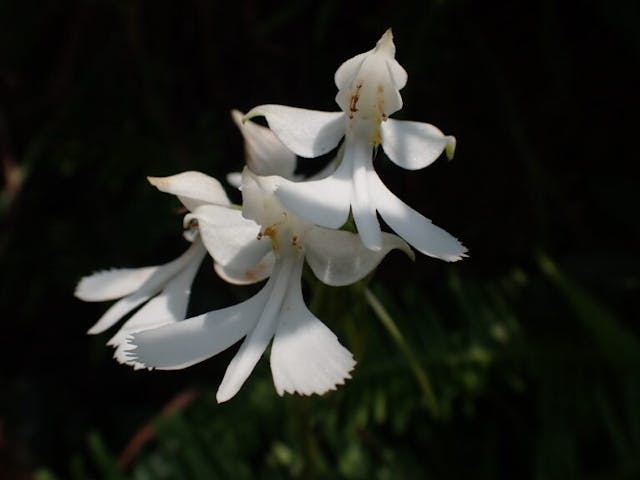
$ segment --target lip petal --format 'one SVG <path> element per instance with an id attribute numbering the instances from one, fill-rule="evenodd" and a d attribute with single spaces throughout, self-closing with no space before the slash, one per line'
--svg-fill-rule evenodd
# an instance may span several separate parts
<path id="1" fill-rule="evenodd" d="M 219 403 L 227 401 L 233 397 L 240 389 L 253 370 L 272 338 L 280 320 L 281 308 L 291 277 L 296 275 L 294 270 L 298 271 L 298 284 L 300 280 L 301 268 L 296 268 L 295 259 L 287 257 L 276 263 L 269 284 L 273 284 L 254 328 L 250 331 L 236 354 L 230 363 L 216 394 L 216 398 Z"/>
<path id="2" fill-rule="evenodd" d="M 175 323 L 156 328 L 135 333 L 128 337 L 122 360 L 130 364 L 139 364 L 145 367 L 166 370 L 182 369 L 200 362 L 217 354 L 231 346 L 243 337 L 254 327 L 271 291 L 272 285 L 269 281 L 256 295 L 239 304 L 210 312 Z"/>
<path id="3" fill-rule="evenodd" d="M 401 237 L 417 250 L 424 254 L 450 262 L 457 261 L 466 256 L 467 249 L 453 236 L 407 205 L 386 188 L 378 176 L 370 177 L 372 194 L 375 198 L 378 211 L 385 222 Z"/>
<path id="4" fill-rule="evenodd" d="M 298 393 L 304 395 L 323 394 L 330 390 L 335 390 L 336 386 L 343 384 L 348 379 L 356 363 L 351 353 L 341 345 L 335 334 L 309 311 L 304 303 L 299 278 L 292 276 L 288 292 L 274 338 L 271 353 L 271 367 L 274 384 L 279 395 L 286 393 Z"/>

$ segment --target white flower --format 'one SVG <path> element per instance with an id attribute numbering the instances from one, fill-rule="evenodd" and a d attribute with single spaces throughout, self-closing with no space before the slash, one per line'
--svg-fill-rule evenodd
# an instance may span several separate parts
<path id="1" fill-rule="evenodd" d="M 186 252 L 178 258 L 164 265 L 150 267 L 114 269 L 98 272 L 81 279 L 74 294 L 81 300 L 93 302 L 120 299 L 103 314 L 96 324 L 89 329 L 88 334 L 99 334 L 107 330 L 139 306 L 144 305 L 127 320 L 107 344 L 116 348 L 114 355 L 119 361 L 124 361 L 124 342 L 128 334 L 176 322 L 185 319 L 190 293 L 191 285 L 200 265 L 207 252 L 196 229 L 186 235 L 192 244 Z M 230 205 L 228 198 L 218 181 L 198 172 L 185 172 L 174 177 L 160 178 L 149 177 L 149 181 L 161 190 L 176 194 L 187 208 L 193 210 L 204 204 Z M 140 364 L 133 363 L 133 367 L 140 368 Z M 220 269 L 223 276 L 227 274 Z"/>
<path id="2" fill-rule="evenodd" d="M 278 181 L 276 194 L 285 207 L 310 223 L 337 229 L 347 221 L 350 207 L 359 232 L 365 245 L 375 251 L 383 246 L 377 211 L 390 227 L 421 253 L 449 261 L 459 260 L 467 250 L 459 241 L 398 199 L 382 182 L 373 168 L 373 157 L 379 144 L 392 161 L 406 169 L 420 169 L 430 164 L 446 149 L 448 156 L 452 157 L 455 146 L 455 138 L 444 134 L 431 124 L 394 120 L 388 117 L 403 106 L 399 91 L 406 84 L 407 74 L 395 59 L 395 50 L 391 30 L 387 30 L 372 50 L 355 56 L 341 65 L 335 73 L 335 82 L 339 90 L 336 99 L 342 112 L 323 112 L 278 105 L 262 105 L 251 110 L 245 117 L 264 116 L 272 130 L 285 145 L 300 157 L 314 157 L 327 153 L 345 137 L 341 163 L 333 174 L 323 179 L 306 182 L 295 182 L 282 179 Z"/>
<path id="3" fill-rule="evenodd" d="M 237 275 L 258 270 L 271 276 L 259 293 L 238 305 L 214 311 L 156 329 L 136 333 L 130 339 L 129 360 L 151 368 L 168 369 L 184 368 L 214 356 L 245 337 L 239 350 L 228 367 L 217 393 L 218 402 L 227 401 L 239 391 L 272 339 L 271 366 L 274 383 L 278 393 L 322 394 L 345 382 L 355 364 L 352 354 L 342 346 L 335 335 L 306 308 L 301 291 L 301 275 L 305 259 L 317 277 L 327 284 L 337 286 L 350 284 L 359 280 L 369 273 L 392 248 L 399 248 L 412 256 L 410 248 L 396 235 L 382 234 L 382 249 L 376 252 L 366 249 L 356 234 L 317 227 L 304 222 L 284 209 L 273 194 L 274 184 L 269 177 L 257 177 L 245 168 L 242 185 L 244 219 L 239 211 L 227 209 L 228 216 L 223 220 L 219 215 L 220 207 L 210 206 L 193 212 L 192 217 L 197 219 L 203 240 L 217 263 Z"/>

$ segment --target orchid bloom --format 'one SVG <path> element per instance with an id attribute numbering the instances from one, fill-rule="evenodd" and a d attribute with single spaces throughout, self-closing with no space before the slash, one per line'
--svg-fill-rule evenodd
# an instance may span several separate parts
<path id="1" fill-rule="evenodd" d="M 278 105 L 264 105 L 254 108 L 245 116 L 245 120 L 257 116 L 264 116 L 271 129 L 288 148 L 301 157 L 316 157 L 332 150 L 344 136 L 342 160 L 335 172 L 323 179 L 305 182 L 295 182 L 284 179 L 278 180 L 275 194 L 286 208 L 310 223 L 330 228 L 339 228 L 346 222 L 350 209 L 363 242 L 370 249 L 377 250 L 383 247 L 383 239 L 376 211 L 391 228 L 421 253 L 448 261 L 455 261 L 465 256 L 466 248 L 455 238 L 401 201 L 383 183 L 373 168 L 373 158 L 380 145 L 391 160 L 401 167 L 412 170 L 424 168 L 433 162 L 445 149 L 448 157 L 452 157 L 455 147 L 455 137 L 445 135 L 431 124 L 390 119 L 391 115 L 403 106 L 399 91 L 406 85 L 407 73 L 395 59 L 395 46 L 390 28 L 383 35 L 372 50 L 355 56 L 342 64 L 335 73 L 335 82 L 339 90 L 336 99 L 341 112 L 323 112 Z"/>
<path id="2" fill-rule="evenodd" d="M 309 311 L 304 302 L 301 287 L 301 275 L 305 259 L 316 276 L 326 284 L 337 286 L 348 285 L 361 279 L 374 269 L 391 249 L 398 248 L 413 256 L 412 251 L 404 241 L 392 234 L 382 234 L 382 248 L 378 251 L 371 251 L 362 244 L 358 235 L 344 231 L 331 230 L 306 223 L 285 209 L 273 194 L 275 187 L 272 177 L 258 177 L 245 168 L 242 180 L 243 212 L 213 205 L 204 206 L 190 215 L 197 220 L 204 243 L 216 262 L 239 277 L 269 274 L 269 279 L 260 292 L 240 304 L 206 313 L 180 322 L 132 334 L 128 341 L 128 361 L 159 369 L 181 369 L 209 358 L 228 348 L 244 337 L 241 347 L 229 365 L 217 393 L 218 402 L 227 401 L 239 391 L 273 338 L 270 357 L 273 380 L 278 393 L 322 394 L 345 382 L 355 365 L 352 354 L 341 345 L 334 333 Z"/>
<path id="3" fill-rule="evenodd" d="M 88 334 L 101 334 L 141 305 L 147 303 L 127 320 L 107 344 L 116 348 L 114 357 L 124 363 L 123 345 L 128 334 L 185 319 L 190 293 L 190 287 L 206 252 L 192 215 L 187 215 L 184 222 L 189 229 L 185 236 L 193 245 L 177 259 L 164 265 L 134 269 L 114 269 L 99 272 L 81 279 L 74 294 L 82 300 L 94 302 L 120 299 L 89 329 Z M 234 109 L 231 116 L 240 129 L 244 138 L 247 164 L 258 174 L 275 174 L 292 179 L 297 157 L 285 147 L 269 129 L 250 122 L 241 124 L 242 113 Z M 148 177 L 149 182 L 163 192 L 175 194 L 188 210 L 204 218 L 211 218 L 202 213 L 204 205 L 215 205 L 225 207 L 219 210 L 225 219 L 228 209 L 234 209 L 223 188 L 217 180 L 199 172 L 184 172 L 170 177 Z M 214 268 L 220 277 L 232 284 L 249 284 L 265 279 L 267 269 L 238 272 L 214 262 Z M 137 369 L 141 364 L 133 364 Z"/>
<path id="4" fill-rule="evenodd" d="M 120 299 L 104 313 L 100 319 L 89 329 L 88 334 L 99 334 L 110 328 L 139 306 L 144 305 L 129 318 L 107 344 L 116 348 L 114 357 L 120 361 L 124 361 L 124 342 L 128 334 L 139 331 L 177 322 L 185 318 L 193 280 L 207 252 L 196 228 L 192 228 L 185 237 L 192 243 L 188 250 L 178 258 L 163 265 L 150 267 L 113 269 L 95 273 L 81 279 L 75 290 L 75 296 L 84 301 L 94 302 Z M 198 172 L 185 172 L 180 175 L 181 181 L 172 183 L 190 184 L 190 189 L 173 190 L 188 209 L 195 210 L 202 204 L 230 205 L 229 200 L 218 181 Z M 169 188 L 170 183 L 165 179 L 150 177 L 148 181 L 161 190 Z M 222 275 L 226 275 L 225 269 L 217 268 Z M 133 363 L 134 368 L 141 368 L 140 364 Z"/>

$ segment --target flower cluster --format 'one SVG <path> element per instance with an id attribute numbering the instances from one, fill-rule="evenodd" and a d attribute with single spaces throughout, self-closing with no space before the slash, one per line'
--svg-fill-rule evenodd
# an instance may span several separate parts
<path id="1" fill-rule="evenodd" d="M 138 308 L 109 341 L 119 361 L 137 368 L 181 369 L 204 360 L 243 340 L 217 391 L 218 402 L 227 401 L 238 392 L 269 345 L 272 376 L 277 393 L 322 394 L 345 382 L 356 363 L 351 353 L 341 344 L 335 334 L 306 308 L 300 280 L 305 263 L 320 281 L 336 287 L 355 283 L 373 271 L 390 250 L 399 249 L 413 259 L 412 247 L 424 254 L 452 262 L 465 256 L 466 249 L 455 238 L 398 199 L 382 182 L 372 167 L 380 146 L 393 162 L 406 169 L 420 169 L 432 163 L 444 151 L 451 158 L 456 140 L 429 124 L 388 118 L 402 107 L 401 91 L 408 75 L 395 59 L 395 46 L 389 29 L 371 50 L 345 61 L 335 73 L 339 112 L 322 112 L 279 105 L 261 105 L 246 114 L 231 112 L 245 140 L 246 165 L 242 173 L 230 173 L 227 180 L 242 191 L 242 207 L 232 205 L 219 181 L 199 172 L 186 172 L 165 178 L 149 177 L 149 182 L 161 191 L 176 195 L 189 212 L 184 218 L 185 238 L 192 244 L 180 258 L 160 266 L 102 271 L 81 279 L 75 295 L 85 301 L 118 300 L 89 331 L 90 335 L 103 332 Z M 267 280 L 260 291 L 244 302 L 190 318 L 186 317 L 191 284 L 206 254 L 212 257 L 216 273 L 227 282 L 242 285 Z M 334 150 L 344 137 L 335 157 L 320 173 L 306 180 L 294 175 L 297 157 L 316 157 Z M 351 213 L 358 233 L 341 230 Z M 265 116 L 269 129 L 248 120 L 255 116 Z M 377 213 L 396 234 L 382 233 Z"/>

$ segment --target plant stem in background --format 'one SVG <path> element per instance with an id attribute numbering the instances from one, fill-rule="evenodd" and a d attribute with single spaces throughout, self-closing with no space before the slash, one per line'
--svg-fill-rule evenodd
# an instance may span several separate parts
<path id="1" fill-rule="evenodd" d="M 439 409 L 436 397 L 427 373 L 403 335 L 392 317 L 372 291 L 368 288 L 364 288 L 364 295 L 367 302 L 404 356 L 412 370 L 421 389 L 426 406 L 434 417 L 439 417 Z"/>

